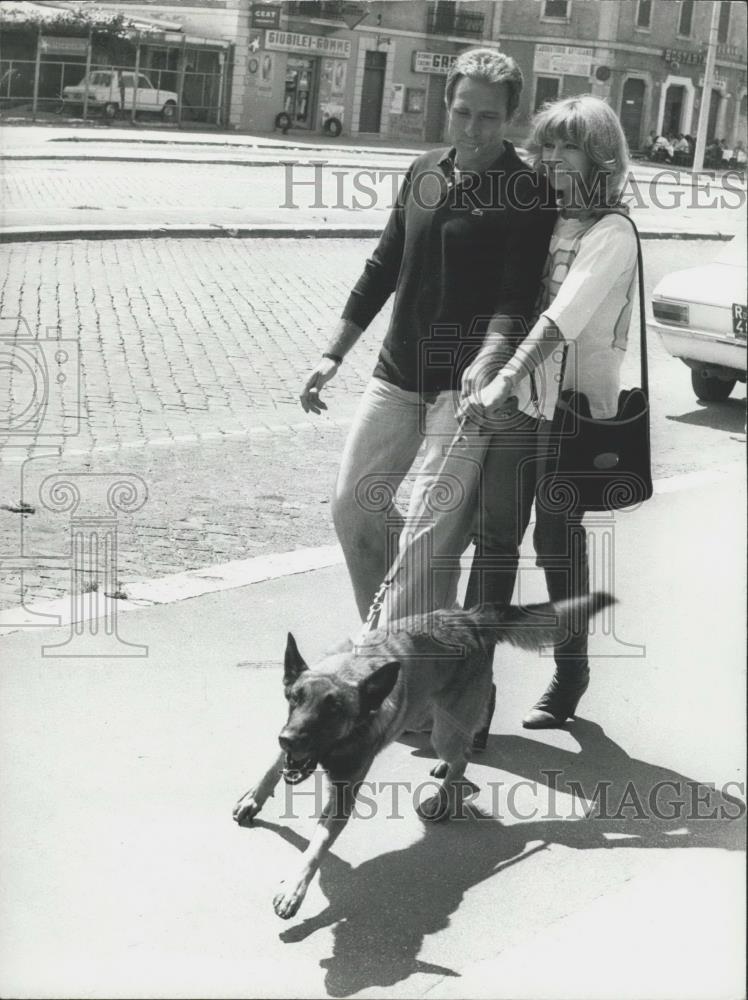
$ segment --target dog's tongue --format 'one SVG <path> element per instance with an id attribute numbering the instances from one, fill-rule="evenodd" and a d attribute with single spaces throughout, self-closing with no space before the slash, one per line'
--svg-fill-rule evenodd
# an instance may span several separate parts
<path id="1" fill-rule="evenodd" d="M 313 758 L 301 758 L 295 759 L 291 754 L 286 753 L 284 761 L 283 776 L 285 783 L 293 785 L 298 784 L 307 778 L 316 769 L 317 763 Z"/>

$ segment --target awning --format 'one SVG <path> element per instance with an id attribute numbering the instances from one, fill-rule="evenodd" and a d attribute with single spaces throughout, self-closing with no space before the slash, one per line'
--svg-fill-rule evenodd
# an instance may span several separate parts
<path id="1" fill-rule="evenodd" d="M 227 49 L 232 44 L 229 40 L 185 33 L 180 23 L 160 18 L 150 18 L 140 15 L 132 16 L 120 9 L 98 7 L 87 3 L 38 3 L 31 0 L 4 0 L 0 5 L 0 29 L 3 24 L 18 24 L 32 19 L 43 25 L 48 24 L 53 28 L 55 24 L 77 22 L 77 14 L 82 14 L 95 30 L 97 26 L 105 27 L 121 17 L 125 18 L 122 35 L 133 41 L 170 46 L 209 47 Z"/>

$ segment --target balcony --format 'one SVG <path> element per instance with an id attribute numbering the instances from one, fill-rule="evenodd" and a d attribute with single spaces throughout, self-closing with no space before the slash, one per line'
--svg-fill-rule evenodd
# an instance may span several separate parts
<path id="1" fill-rule="evenodd" d="M 327 0 L 327 2 L 314 2 L 314 0 L 300 0 L 300 2 L 287 2 L 288 17 L 316 18 L 339 21 L 344 20 L 347 4 L 338 0 Z"/>
<path id="2" fill-rule="evenodd" d="M 438 7 L 428 11 L 426 31 L 430 34 L 451 35 L 479 38 L 483 37 L 485 17 L 480 13 L 449 12 L 441 11 Z"/>

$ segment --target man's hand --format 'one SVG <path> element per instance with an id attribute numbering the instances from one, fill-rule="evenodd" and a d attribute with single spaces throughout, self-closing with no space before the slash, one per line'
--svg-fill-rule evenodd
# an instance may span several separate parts
<path id="1" fill-rule="evenodd" d="M 505 364 L 507 364 L 514 354 L 515 349 L 511 344 L 504 341 L 484 346 L 463 373 L 461 384 L 461 395 L 466 396 L 474 395 L 487 386 L 494 378 Z"/>
<path id="2" fill-rule="evenodd" d="M 508 417 L 517 410 L 517 401 L 513 382 L 510 377 L 499 374 L 487 384 L 470 395 L 462 394 L 458 410 L 458 419 L 467 419 L 479 424 L 496 417 Z"/>
<path id="3" fill-rule="evenodd" d="M 300 402 L 305 412 L 318 414 L 327 409 L 327 405 L 320 399 L 320 393 L 325 384 L 331 380 L 337 373 L 339 366 L 337 362 L 329 358 L 322 358 L 308 378 L 300 395 Z"/>

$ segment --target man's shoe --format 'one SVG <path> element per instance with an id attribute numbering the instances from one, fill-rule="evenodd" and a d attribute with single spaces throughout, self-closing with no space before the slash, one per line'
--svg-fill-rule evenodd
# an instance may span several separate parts
<path id="1" fill-rule="evenodd" d="M 568 718 L 574 715 L 579 702 L 589 685 L 590 676 L 588 667 L 581 671 L 561 672 L 557 669 L 550 684 L 541 698 L 522 720 L 523 727 L 530 729 L 545 729 L 562 727 Z"/>
<path id="2" fill-rule="evenodd" d="M 497 692 L 496 685 L 492 683 L 487 710 L 485 723 L 481 729 L 474 735 L 472 748 L 474 752 L 481 752 L 486 749 L 489 733 L 491 723 L 495 709 Z"/>

